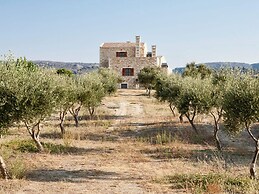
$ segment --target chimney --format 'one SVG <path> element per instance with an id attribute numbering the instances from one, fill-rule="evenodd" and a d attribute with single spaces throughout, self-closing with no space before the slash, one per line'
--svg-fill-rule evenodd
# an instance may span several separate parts
<path id="1" fill-rule="evenodd" d="M 152 57 L 156 57 L 156 45 L 152 45 Z"/>
<path id="2" fill-rule="evenodd" d="M 141 42 L 140 36 L 136 36 L 136 42 L 135 53 L 135 57 L 140 57 L 140 40 Z"/>
<path id="3" fill-rule="evenodd" d="M 136 36 L 136 44 L 140 44 L 140 40 L 141 42 L 140 37 L 140 36 Z"/>

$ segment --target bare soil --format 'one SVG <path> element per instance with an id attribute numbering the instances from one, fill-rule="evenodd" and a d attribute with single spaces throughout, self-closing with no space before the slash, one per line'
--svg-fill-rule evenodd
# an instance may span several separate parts
<path id="1" fill-rule="evenodd" d="M 62 193 L 66 194 L 83 193 L 116 193 L 120 194 L 161 193 L 189 193 L 184 190 L 174 190 L 159 180 L 164 176 L 179 173 L 193 173 L 226 172 L 234 174 L 248 174 L 248 168 L 253 148 L 249 136 L 244 133 L 236 137 L 229 137 L 223 132 L 219 135 L 223 141 L 225 151 L 223 156 L 217 154 L 212 136 L 213 127 L 209 118 L 200 117 L 198 127 L 202 136 L 194 138 L 193 132 L 187 121 L 181 124 L 178 121 L 178 117 L 173 117 L 167 104 L 159 102 L 153 98 L 148 98 L 143 90 L 119 90 L 115 96 L 107 97 L 97 111 L 97 116 L 92 120 L 88 120 L 88 115 L 82 115 L 79 128 L 74 127 L 72 117 L 68 118 L 65 125 L 71 136 L 65 139 L 59 137 L 58 118 L 54 116 L 47 120 L 44 124 L 41 141 L 67 145 L 74 147 L 74 151 L 68 154 L 32 153 L 22 153 L 23 159 L 30 170 L 24 179 L 5 180 L 0 180 L 0 193 L 28 193 L 32 194 L 39 193 Z M 24 128 L 13 128 L 10 135 L 1 139 L 0 144 L 18 138 L 30 139 Z M 170 143 L 160 143 L 157 136 L 163 132 L 168 132 L 174 137 Z"/>

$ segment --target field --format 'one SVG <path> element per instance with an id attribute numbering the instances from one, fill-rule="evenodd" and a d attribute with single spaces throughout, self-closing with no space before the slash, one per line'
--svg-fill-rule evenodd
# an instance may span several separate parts
<path id="1" fill-rule="evenodd" d="M 221 153 L 216 150 L 213 138 L 213 123 L 211 117 L 200 115 L 196 121 L 200 135 L 196 135 L 186 119 L 183 123 L 179 123 L 178 116 L 173 117 L 167 103 L 158 102 L 154 97 L 148 98 L 143 90 L 120 90 L 114 95 L 106 98 L 98 108 L 96 115 L 91 121 L 86 111 L 81 111 L 80 124 L 78 128 L 74 127 L 73 118 L 69 114 L 65 124 L 67 134 L 62 139 L 58 123 L 58 116 L 54 115 L 43 123 L 41 136 L 41 140 L 46 148 L 45 153 L 37 153 L 30 140 L 29 134 L 23 126 L 12 127 L 9 132 L 0 139 L 2 155 L 5 157 L 8 167 L 19 173 L 24 177 L 20 179 L 16 178 L 6 181 L 0 180 L 0 193 L 110 193 L 126 194 L 135 193 L 227 193 L 259 193 L 258 181 L 249 181 L 249 166 L 254 148 L 249 136 L 245 132 L 237 136 L 229 136 L 223 130 L 219 133 L 225 150 Z"/>

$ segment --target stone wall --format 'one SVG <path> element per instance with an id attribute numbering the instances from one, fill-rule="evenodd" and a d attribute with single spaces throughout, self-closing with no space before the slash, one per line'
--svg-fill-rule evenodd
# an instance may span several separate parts
<path id="1" fill-rule="evenodd" d="M 124 57 L 118 58 L 119 57 L 115 58 L 112 58 L 110 61 L 110 68 L 118 72 L 120 76 L 121 75 L 122 75 L 122 70 L 124 68 L 134 68 L 134 76 L 122 76 L 123 82 L 121 83 L 126 83 L 128 84 L 128 88 L 136 88 L 138 82 L 136 81 L 138 77 L 138 73 L 141 72 L 139 71 L 145 67 L 156 67 L 157 65 L 157 57 L 128 57 L 122 58 Z"/>
<path id="2" fill-rule="evenodd" d="M 119 58 L 117 57 L 116 56 L 116 52 L 127 52 L 127 57 L 124 58 L 133 57 L 135 57 L 135 47 L 116 48 L 112 48 L 100 47 L 100 67 L 108 67 L 109 61 L 109 57 L 110 59 L 115 58 Z"/>
<path id="3" fill-rule="evenodd" d="M 127 58 L 135 57 L 135 47 L 133 46 L 129 47 L 121 47 L 123 48 L 117 47 L 100 47 L 100 67 L 108 67 L 109 63 L 109 59 L 115 58 L 119 58 L 117 57 L 116 56 L 116 52 L 127 52 Z M 142 43 L 140 47 L 140 57 L 146 57 L 147 50 L 146 48 L 146 44 Z"/>

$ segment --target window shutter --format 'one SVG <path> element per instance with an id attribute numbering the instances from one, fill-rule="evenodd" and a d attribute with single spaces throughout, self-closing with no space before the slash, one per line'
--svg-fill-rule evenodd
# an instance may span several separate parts
<path id="1" fill-rule="evenodd" d="M 122 76 L 125 76 L 125 68 L 122 68 Z"/>
<path id="2" fill-rule="evenodd" d="M 131 71 L 131 76 L 134 76 L 134 68 L 132 68 Z"/>

